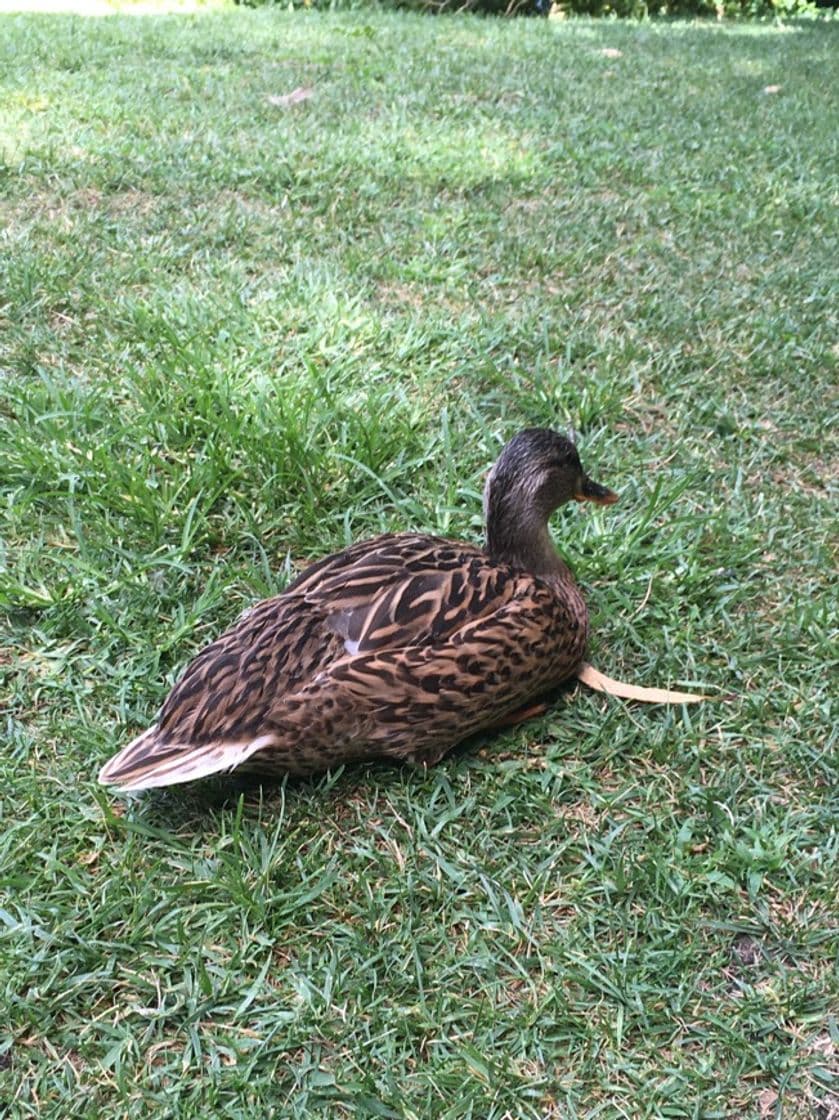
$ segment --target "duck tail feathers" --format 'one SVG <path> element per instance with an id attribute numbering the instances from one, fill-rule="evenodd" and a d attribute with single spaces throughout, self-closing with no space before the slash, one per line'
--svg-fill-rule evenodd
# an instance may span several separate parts
<path id="1" fill-rule="evenodd" d="M 98 783 L 113 786 L 124 792 L 144 790 L 183 783 L 233 770 L 259 750 L 271 745 L 275 736 L 265 735 L 244 741 L 216 741 L 199 745 L 172 740 L 155 724 L 114 755 L 99 771 Z"/>

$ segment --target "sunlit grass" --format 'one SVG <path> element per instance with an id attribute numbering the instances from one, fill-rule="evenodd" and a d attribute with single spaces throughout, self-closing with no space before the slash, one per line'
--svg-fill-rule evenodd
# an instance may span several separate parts
<path id="1" fill-rule="evenodd" d="M 206 12 L 213 9 L 230 7 L 230 0 L 0 0 L 0 15 L 16 13 L 57 14 L 71 14 L 89 17 L 98 17 L 116 14 L 142 16 Z"/>

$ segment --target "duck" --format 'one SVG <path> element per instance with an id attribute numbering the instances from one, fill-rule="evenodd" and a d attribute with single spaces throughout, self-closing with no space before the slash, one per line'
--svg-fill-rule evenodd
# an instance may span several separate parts
<path id="1" fill-rule="evenodd" d="M 359 542 L 308 565 L 283 592 L 248 609 L 233 626 L 198 653 L 165 699 L 157 721 L 102 766 L 98 781 L 122 791 L 137 791 L 241 772 L 266 778 L 317 773 L 360 760 L 385 759 L 427 768 L 437 763 L 456 745 L 476 733 L 512 724 L 547 710 L 538 700 L 582 670 L 588 637 L 588 611 L 582 591 L 552 540 L 548 521 L 557 508 L 572 501 L 611 505 L 619 496 L 585 474 L 574 441 L 548 428 L 527 428 L 507 442 L 487 477 L 483 494 L 485 538 L 482 546 L 423 533 L 389 533 Z"/>

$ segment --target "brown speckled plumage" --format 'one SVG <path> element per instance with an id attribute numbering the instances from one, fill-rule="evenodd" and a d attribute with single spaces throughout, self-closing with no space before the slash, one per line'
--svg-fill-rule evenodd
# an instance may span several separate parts
<path id="1" fill-rule="evenodd" d="M 550 541 L 546 520 L 554 508 L 571 498 L 609 503 L 616 496 L 585 477 L 572 443 L 554 433 L 533 428 L 516 436 L 504 449 L 486 484 L 487 549 L 421 534 L 392 534 L 361 542 L 311 565 L 280 595 L 258 604 L 193 660 L 165 701 L 158 722 L 104 765 L 99 781 L 128 790 L 173 784 L 236 768 L 267 773 L 310 773 L 360 758 L 387 757 L 430 766 L 467 735 L 497 724 L 543 692 L 573 675 L 585 653 L 588 614 L 580 590 Z"/>

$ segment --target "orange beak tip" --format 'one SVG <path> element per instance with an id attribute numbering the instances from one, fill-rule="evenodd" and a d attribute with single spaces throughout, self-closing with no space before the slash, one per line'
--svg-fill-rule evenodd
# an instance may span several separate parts
<path id="1" fill-rule="evenodd" d="M 587 501 L 600 505 L 611 505 L 615 503 L 619 500 L 619 495 L 613 491 L 596 483 L 589 479 L 585 479 L 580 491 L 574 495 L 575 500 L 582 502 Z"/>

